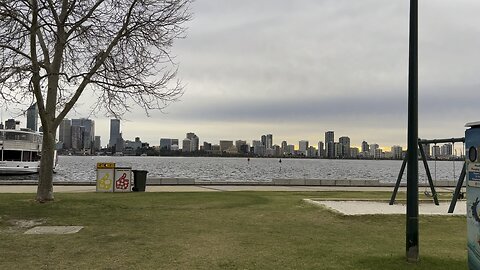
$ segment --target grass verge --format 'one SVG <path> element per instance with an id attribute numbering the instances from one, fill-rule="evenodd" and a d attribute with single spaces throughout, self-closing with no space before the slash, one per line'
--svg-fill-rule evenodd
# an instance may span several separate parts
<path id="1" fill-rule="evenodd" d="M 0 194 L 0 269 L 466 269 L 466 217 L 424 216 L 420 217 L 420 263 L 410 264 L 405 261 L 405 215 L 342 216 L 301 201 L 305 198 L 369 198 L 388 199 L 391 193 L 373 192 L 212 192 L 208 193 L 139 193 L 119 194 L 91 193 L 57 194 L 55 203 L 41 204 L 33 202 L 33 194 Z M 79 233 L 70 235 L 23 235 L 26 229 L 18 225 L 19 220 L 35 222 L 42 222 L 46 225 L 81 225 L 86 227 Z"/>

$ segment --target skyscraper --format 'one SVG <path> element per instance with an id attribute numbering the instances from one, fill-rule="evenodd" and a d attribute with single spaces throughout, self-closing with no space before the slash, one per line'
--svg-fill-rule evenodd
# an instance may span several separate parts
<path id="1" fill-rule="evenodd" d="M 322 141 L 319 141 L 318 144 L 318 155 L 320 158 L 324 158 L 325 157 L 324 144 Z"/>
<path id="2" fill-rule="evenodd" d="M 299 141 L 299 152 L 302 154 L 306 155 L 306 151 L 308 150 L 309 146 L 309 142 L 306 140 L 303 140 Z"/>
<path id="3" fill-rule="evenodd" d="M 350 138 L 346 136 L 344 136 L 339 138 L 339 142 L 341 146 L 341 153 L 339 153 L 339 156 L 343 158 L 349 158 L 350 156 Z"/>
<path id="4" fill-rule="evenodd" d="M 114 146 L 117 142 L 117 140 L 120 136 L 120 120 L 118 119 L 111 119 L 110 124 L 110 134 L 109 147 L 110 147 Z"/>
<path id="5" fill-rule="evenodd" d="M 81 131 L 82 131 L 81 137 L 82 139 L 82 144 L 81 146 L 77 146 L 73 149 L 78 149 L 76 150 L 82 149 L 86 151 L 86 153 L 91 154 L 94 146 L 95 132 L 95 124 L 93 120 L 85 118 L 81 118 L 79 119 L 72 119 L 71 121 L 71 125 L 72 127 L 79 126 L 77 127 L 82 127 Z M 72 139 L 72 146 L 73 144 L 73 137 Z M 73 130 L 72 132 L 72 138 L 73 136 Z M 75 130 L 78 131 L 78 129 Z"/>
<path id="6" fill-rule="evenodd" d="M 261 141 L 263 146 L 267 146 L 266 145 L 267 141 L 266 143 L 267 139 L 266 135 L 262 135 L 261 137 Z"/>
<path id="7" fill-rule="evenodd" d="M 71 120 L 67 118 L 64 118 L 60 124 L 59 127 L 59 141 L 63 142 L 63 149 L 71 149 L 72 147 L 72 143 L 71 124 Z"/>
<path id="8" fill-rule="evenodd" d="M 38 108 L 36 103 L 34 104 L 28 108 L 27 113 L 27 125 L 26 127 L 34 131 L 37 131 L 38 127 Z"/>
<path id="9" fill-rule="evenodd" d="M 368 153 L 369 151 L 369 144 L 365 141 L 362 142 L 361 151 L 364 153 Z"/>
<path id="10" fill-rule="evenodd" d="M 186 134 L 186 138 L 190 140 L 191 141 L 190 146 L 190 151 L 198 151 L 199 149 L 199 138 L 195 133 L 191 132 Z M 186 150 L 181 149 L 184 151 Z"/>
<path id="11" fill-rule="evenodd" d="M 266 148 L 268 149 L 272 149 L 273 143 L 273 135 L 271 134 L 267 134 L 266 137 Z"/>
<path id="12" fill-rule="evenodd" d="M 334 158 L 335 156 L 335 152 L 334 135 L 334 131 L 329 131 L 325 132 L 325 148 L 326 156 L 329 158 Z"/>

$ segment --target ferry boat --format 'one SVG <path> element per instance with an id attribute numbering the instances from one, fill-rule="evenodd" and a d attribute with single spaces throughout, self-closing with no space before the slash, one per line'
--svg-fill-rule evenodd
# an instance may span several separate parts
<path id="1" fill-rule="evenodd" d="M 40 166 L 40 159 L 42 147 L 42 141 L 43 137 L 42 133 L 36 132 L 29 129 L 22 129 L 18 130 L 14 129 L 0 129 L 0 175 L 34 174 L 39 172 Z"/>

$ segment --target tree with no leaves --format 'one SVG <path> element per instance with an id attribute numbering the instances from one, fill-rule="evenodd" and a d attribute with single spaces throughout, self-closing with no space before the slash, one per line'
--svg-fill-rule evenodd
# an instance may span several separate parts
<path id="1" fill-rule="evenodd" d="M 107 115 L 119 117 L 130 110 L 131 106 L 138 106 L 147 112 L 152 109 L 161 109 L 180 97 L 184 91 L 178 81 L 174 81 L 176 71 L 172 66 L 169 49 L 175 39 L 183 37 L 185 28 L 181 26 L 191 18 L 189 7 L 191 0 L 1 0 L 0 5 L 0 96 L 6 104 L 16 104 L 37 103 L 43 131 L 42 156 L 36 200 L 42 202 L 53 200 L 52 168 L 54 163 L 54 154 L 56 131 L 60 123 L 73 107 L 82 94 L 88 94 L 94 103 L 92 109 L 96 111 L 103 109 Z"/>

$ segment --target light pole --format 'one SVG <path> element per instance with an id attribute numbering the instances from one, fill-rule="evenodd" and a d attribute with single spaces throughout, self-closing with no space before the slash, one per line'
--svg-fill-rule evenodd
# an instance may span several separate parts
<path id="1" fill-rule="evenodd" d="M 410 0 L 410 19 L 409 42 L 409 63 L 408 86 L 408 126 L 407 145 L 408 149 L 407 183 L 406 236 L 406 254 L 408 262 L 417 262 L 419 258 L 418 227 L 418 0 Z"/>

